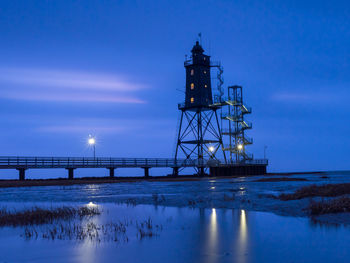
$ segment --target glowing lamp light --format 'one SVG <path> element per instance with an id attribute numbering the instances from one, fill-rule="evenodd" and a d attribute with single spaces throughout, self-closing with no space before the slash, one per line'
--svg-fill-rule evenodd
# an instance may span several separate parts
<path id="1" fill-rule="evenodd" d="M 94 145 L 96 142 L 95 138 L 89 138 L 88 141 L 89 145 Z"/>
<path id="2" fill-rule="evenodd" d="M 210 146 L 209 149 L 210 152 L 214 152 L 215 148 L 212 146 Z"/>
<path id="3" fill-rule="evenodd" d="M 93 156 L 95 159 L 96 155 L 96 139 L 90 135 L 89 134 L 88 143 L 93 149 Z"/>
<path id="4" fill-rule="evenodd" d="M 238 150 L 242 150 L 243 149 L 243 145 L 242 144 L 238 144 L 237 146 Z"/>
<path id="5" fill-rule="evenodd" d="M 90 201 L 86 206 L 90 208 L 93 208 L 98 206 L 94 203 Z"/>

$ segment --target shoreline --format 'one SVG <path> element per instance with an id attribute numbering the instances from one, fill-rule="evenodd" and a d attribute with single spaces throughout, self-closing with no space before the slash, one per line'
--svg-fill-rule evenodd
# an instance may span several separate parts
<path id="1" fill-rule="evenodd" d="M 326 214 L 312 217 L 307 210 L 311 200 L 321 201 L 324 197 L 310 197 L 293 200 L 282 200 L 276 197 L 282 194 L 290 194 L 304 186 L 336 183 L 349 184 L 350 178 L 346 175 L 328 174 L 324 172 L 309 172 L 307 173 L 290 174 L 283 173 L 252 176 L 244 176 L 200 177 L 191 175 L 174 177 L 170 176 L 146 177 L 86 177 L 71 179 L 62 178 L 50 179 L 28 179 L 23 181 L 15 180 L 0 180 L 0 186 L 3 190 L 3 201 L 8 201 L 7 194 L 15 194 L 18 200 L 28 200 L 28 195 L 35 191 L 35 186 L 65 186 L 80 185 L 89 187 L 94 184 L 99 185 L 106 184 L 108 189 L 114 189 L 111 197 L 102 195 L 90 197 L 89 191 L 83 194 L 80 187 L 69 189 L 72 202 L 87 202 L 124 204 L 133 206 L 138 205 L 150 205 L 176 207 L 205 208 L 242 209 L 250 211 L 267 212 L 283 216 L 302 217 L 307 217 L 313 220 L 325 223 L 350 225 L 350 213 Z M 41 189 L 40 193 L 59 202 L 69 201 L 63 192 L 63 195 L 60 188 Z M 42 198 L 37 196 L 29 202 L 41 202 Z M 32 189 L 22 190 L 21 187 L 31 187 Z M 136 183 L 135 187 L 131 184 L 121 184 L 124 183 Z M 155 183 L 150 187 L 148 182 Z M 121 183 L 120 188 L 116 183 Z"/>
<path id="2" fill-rule="evenodd" d="M 326 171 L 318 171 L 314 172 L 283 172 L 269 173 L 262 175 L 236 176 L 238 175 L 228 176 L 202 176 L 200 177 L 196 175 L 168 176 L 130 177 L 85 177 L 70 179 L 65 178 L 33 179 L 20 180 L 14 179 L 0 179 L 0 188 L 21 187 L 49 186 L 67 186 L 71 185 L 92 184 L 108 184 L 113 183 L 140 182 L 144 181 L 155 182 L 176 182 L 193 181 L 197 181 L 205 179 L 229 179 L 243 177 L 247 178 L 260 176 L 267 177 L 280 176 L 303 175 L 317 175 L 326 174 Z"/>
<path id="3" fill-rule="evenodd" d="M 113 178 L 105 177 L 86 177 L 71 179 L 62 178 L 50 179 L 27 179 L 23 181 L 17 180 L 0 180 L 0 188 L 23 187 L 48 186 L 67 186 L 71 185 L 92 184 L 105 184 L 116 183 L 139 182 L 147 181 L 150 182 L 176 182 L 195 181 L 199 181 L 205 179 L 224 179 L 237 178 L 237 176 L 214 177 L 206 176 L 202 177 L 194 176 L 179 176 L 175 177 L 165 176 L 151 176 L 147 178 L 143 177 L 117 177 Z"/>

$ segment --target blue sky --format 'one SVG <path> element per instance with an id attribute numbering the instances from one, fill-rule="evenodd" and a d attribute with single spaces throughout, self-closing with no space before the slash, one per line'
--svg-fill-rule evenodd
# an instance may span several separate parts
<path id="1" fill-rule="evenodd" d="M 350 97 L 350 4 L 346 1 L 121 1 L 47 1 L 1 0 L 0 6 L 0 155 L 91 156 L 93 152 L 86 145 L 87 136 L 92 133 L 97 139 L 97 156 L 136 157 L 173 157 L 178 113 L 177 104 L 183 100 L 183 93 L 185 72 L 183 67 L 184 55 L 189 53 L 198 33 L 202 32 L 204 49 L 224 66 L 225 87 L 235 84 L 243 85 L 246 103 L 253 108 L 253 114 L 248 119 L 253 122 L 253 130 L 248 133 L 255 141 L 249 150 L 258 158 L 263 156 L 263 147 L 267 145 L 267 154 L 270 161 L 269 171 L 331 170 L 349 169 L 350 143 L 349 101 Z"/>

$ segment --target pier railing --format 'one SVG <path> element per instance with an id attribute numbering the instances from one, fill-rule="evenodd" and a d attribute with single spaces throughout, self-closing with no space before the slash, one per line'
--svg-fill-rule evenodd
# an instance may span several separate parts
<path id="1" fill-rule="evenodd" d="M 177 160 L 173 159 L 161 158 L 90 158 L 68 157 L 0 157 L 0 169 L 13 168 L 100 168 L 114 168 L 123 167 L 127 168 L 138 167 L 192 167 L 198 165 L 198 162 L 191 160 Z"/>
<path id="2" fill-rule="evenodd" d="M 25 168 L 23 169 L 38 168 L 124 168 L 129 168 L 138 167 L 142 168 L 163 167 L 168 167 L 172 168 L 177 167 L 209 167 L 226 165 L 224 161 L 214 160 L 196 160 L 184 159 L 162 158 L 102 158 L 62 157 L 8 157 L 0 157 L 0 169 L 18 169 Z M 254 160 L 244 161 L 248 164 L 267 164 L 267 160 L 261 159 L 256 159 Z M 228 165 L 238 165 L 243 163 L 233 163 Z"/>
<path id="3" fill-rule="evenodd" d="M 114 177 L 115 169 L 118 168 L 140 168 L 144 169 L 145 177 L 149 177 L 149 169 L 156 167 L 165 167 L 172 168 L 175 176 L 178 174 L 180 168 L 193 167 L 201 168 L 208 167 L 212 167 L 244 165 L 256 165 L 267 164 L 267 160 L 249 160 L 249 163 L 245 162 L 233 163 L 228 164 L 220 161 L 211 159 L 207 160 L 174 159 L 170 158 L 104 158 L 64 157 L 8 157 L 0 157 L 0 169 L 15 169 L 19 171 L 19 180 L 25 180 L 25 171 L 28 169 L 40 169 L 63 168 L 68 170 L 68 179 L 74 179 L 74 170 L 78 168 L 105 168 L 109 169 L 110 177 Z"/>

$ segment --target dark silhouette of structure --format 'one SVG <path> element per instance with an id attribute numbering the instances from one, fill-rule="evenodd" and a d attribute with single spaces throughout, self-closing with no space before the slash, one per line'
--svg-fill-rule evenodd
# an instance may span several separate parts
<path id="1" fill-rule="evenodd" d="M 186 71 L 186 81 L 185 102 L 178 105 L 181 115 L 178 130 L 175 154 L 175 161 L 180 156 L 193 162 L 199 175 L 204 175 L 206 167 L 210 168 L 210 173 L 218 175 L 222 173 L 227 174 L 243 174 L 266 173 L 267 160 L 254 160 L 253 155 L 246 151 L 246 146 L 252 144 L 253 140 L 245 135 L 245 131 L 252 128 L 252 124 L 245 120 L 245 116 L 251 113 L 251 108 L 246 106 L 243 101 L 243 91 L 241 86 L 229 86 L 227 90 L 227 98 L 224 97 L 223 81 L 222 77 L 223 69 L 219 63 L 212 63 L 209 56 L 204 54 L 204 50 L 197 40 L 191 51 L 192 54 L 189 60 L 185 60 L 184 64 Z M 213 93 L 211 82 L 211 68 L 218 68 L 217 75 L 218 84 L 216 94 Z"/>
<path id="2" fill-rule="evenodd" d="M 227 112 L 224 114 L 222 114 L 222 119 L 227 120 L 226 124 L 227 128 L 226 129 L 222 128 L 222 133 L 225 138 L 227 135 L 227 144 L 224 146 L 223 151 L 227 151 L 229 154 L 229 163 L 242 162 L 249 160 L 253 160 L 253 155 L 246 151 L 246 146 L 252 144 L 253 140 L 247 136 L 246 137 L 245 131 L 252 128 L 252 124 L 245 120 L 245 115 L 251 113 L 252 109 L 246 106 L 243 102 L 243 92 L 241 86 L 229 86 L 228 89 L 228 98 L 220 104 L 223 106 L 226 106 Z"/>
<path id="3" fill-rule="evenodd" d="M 109 170 L 110 177 L 115 177 L 115 170 L 121 168 L 142 168 L 144 172 L 144 177 L 149 178 L 151 168 L 163 167 L 172 168 L 174 177 L 178 175 L 180 169 L 193 167 L 199 175 L 204 176 L 207 170 L 211 176 L 234 176 L 266 174 L 267 159 L 253 159 L 253 156 L 246 151 L 245 147 L 253 142 L 245 135 L 245 131 L 252 128 L 251 124 L 244 119 L 245 115 L 251 113 L 251 108 L 244 105 L 242 86 L 229 86 L 227 92 L 227 98 L 224 98 L 223 79 L 222 80 L 223 69 L 219 63 L 212 63 L 209 56 L 205 54 L 203 49 L 198 40 L 191 51 L 192 55 L 189 60 L 185 60 L 184 64 L 186 71 L 186 83 L 185 102 L 178 105 L 181 115 L 177 137 L 175 158 L 96 158 L 94 153 L 94 158 L 42 157 L 0 156 L 0 169 L 18 169 L 19 180 L 25 180 L 25 174 L 27 169 L 46 169 L 63 168 L 67 170 L 69 179 L 74 179 L 74 169 L 85 168 L 105 168 Z M 212 91 L 211 80 L 211 68 L 217 68 L 217 76 L 218 83 L 216 93 Z M 94 145 L 94 140 L 90 144 Z"/>
<path id="4" fill-rule="evenodd" d="M 177 139 L 175 158 L 176 160 L 181 150 L 186 160 L 191 160 L 197 164 L 196 166 L 200 175 L 204 175 L 205 159 L 211 159 L 215 160 L 217 151 L 223 146 L 222 138 L 217 111 L 220 107 L 213 104 L 213 100 L 211 84 L 211 74 L 210 70 L 212 66 L 210 60 L 210 56 L 204 54 L 203 48 L 197 41 L 191 51 L 192 55 L 190 59 L 185 61 L 184 64 L 186 71 L 186 80 L 185 103 L 178 106 L 181 111 L 181 116 Z"/>

